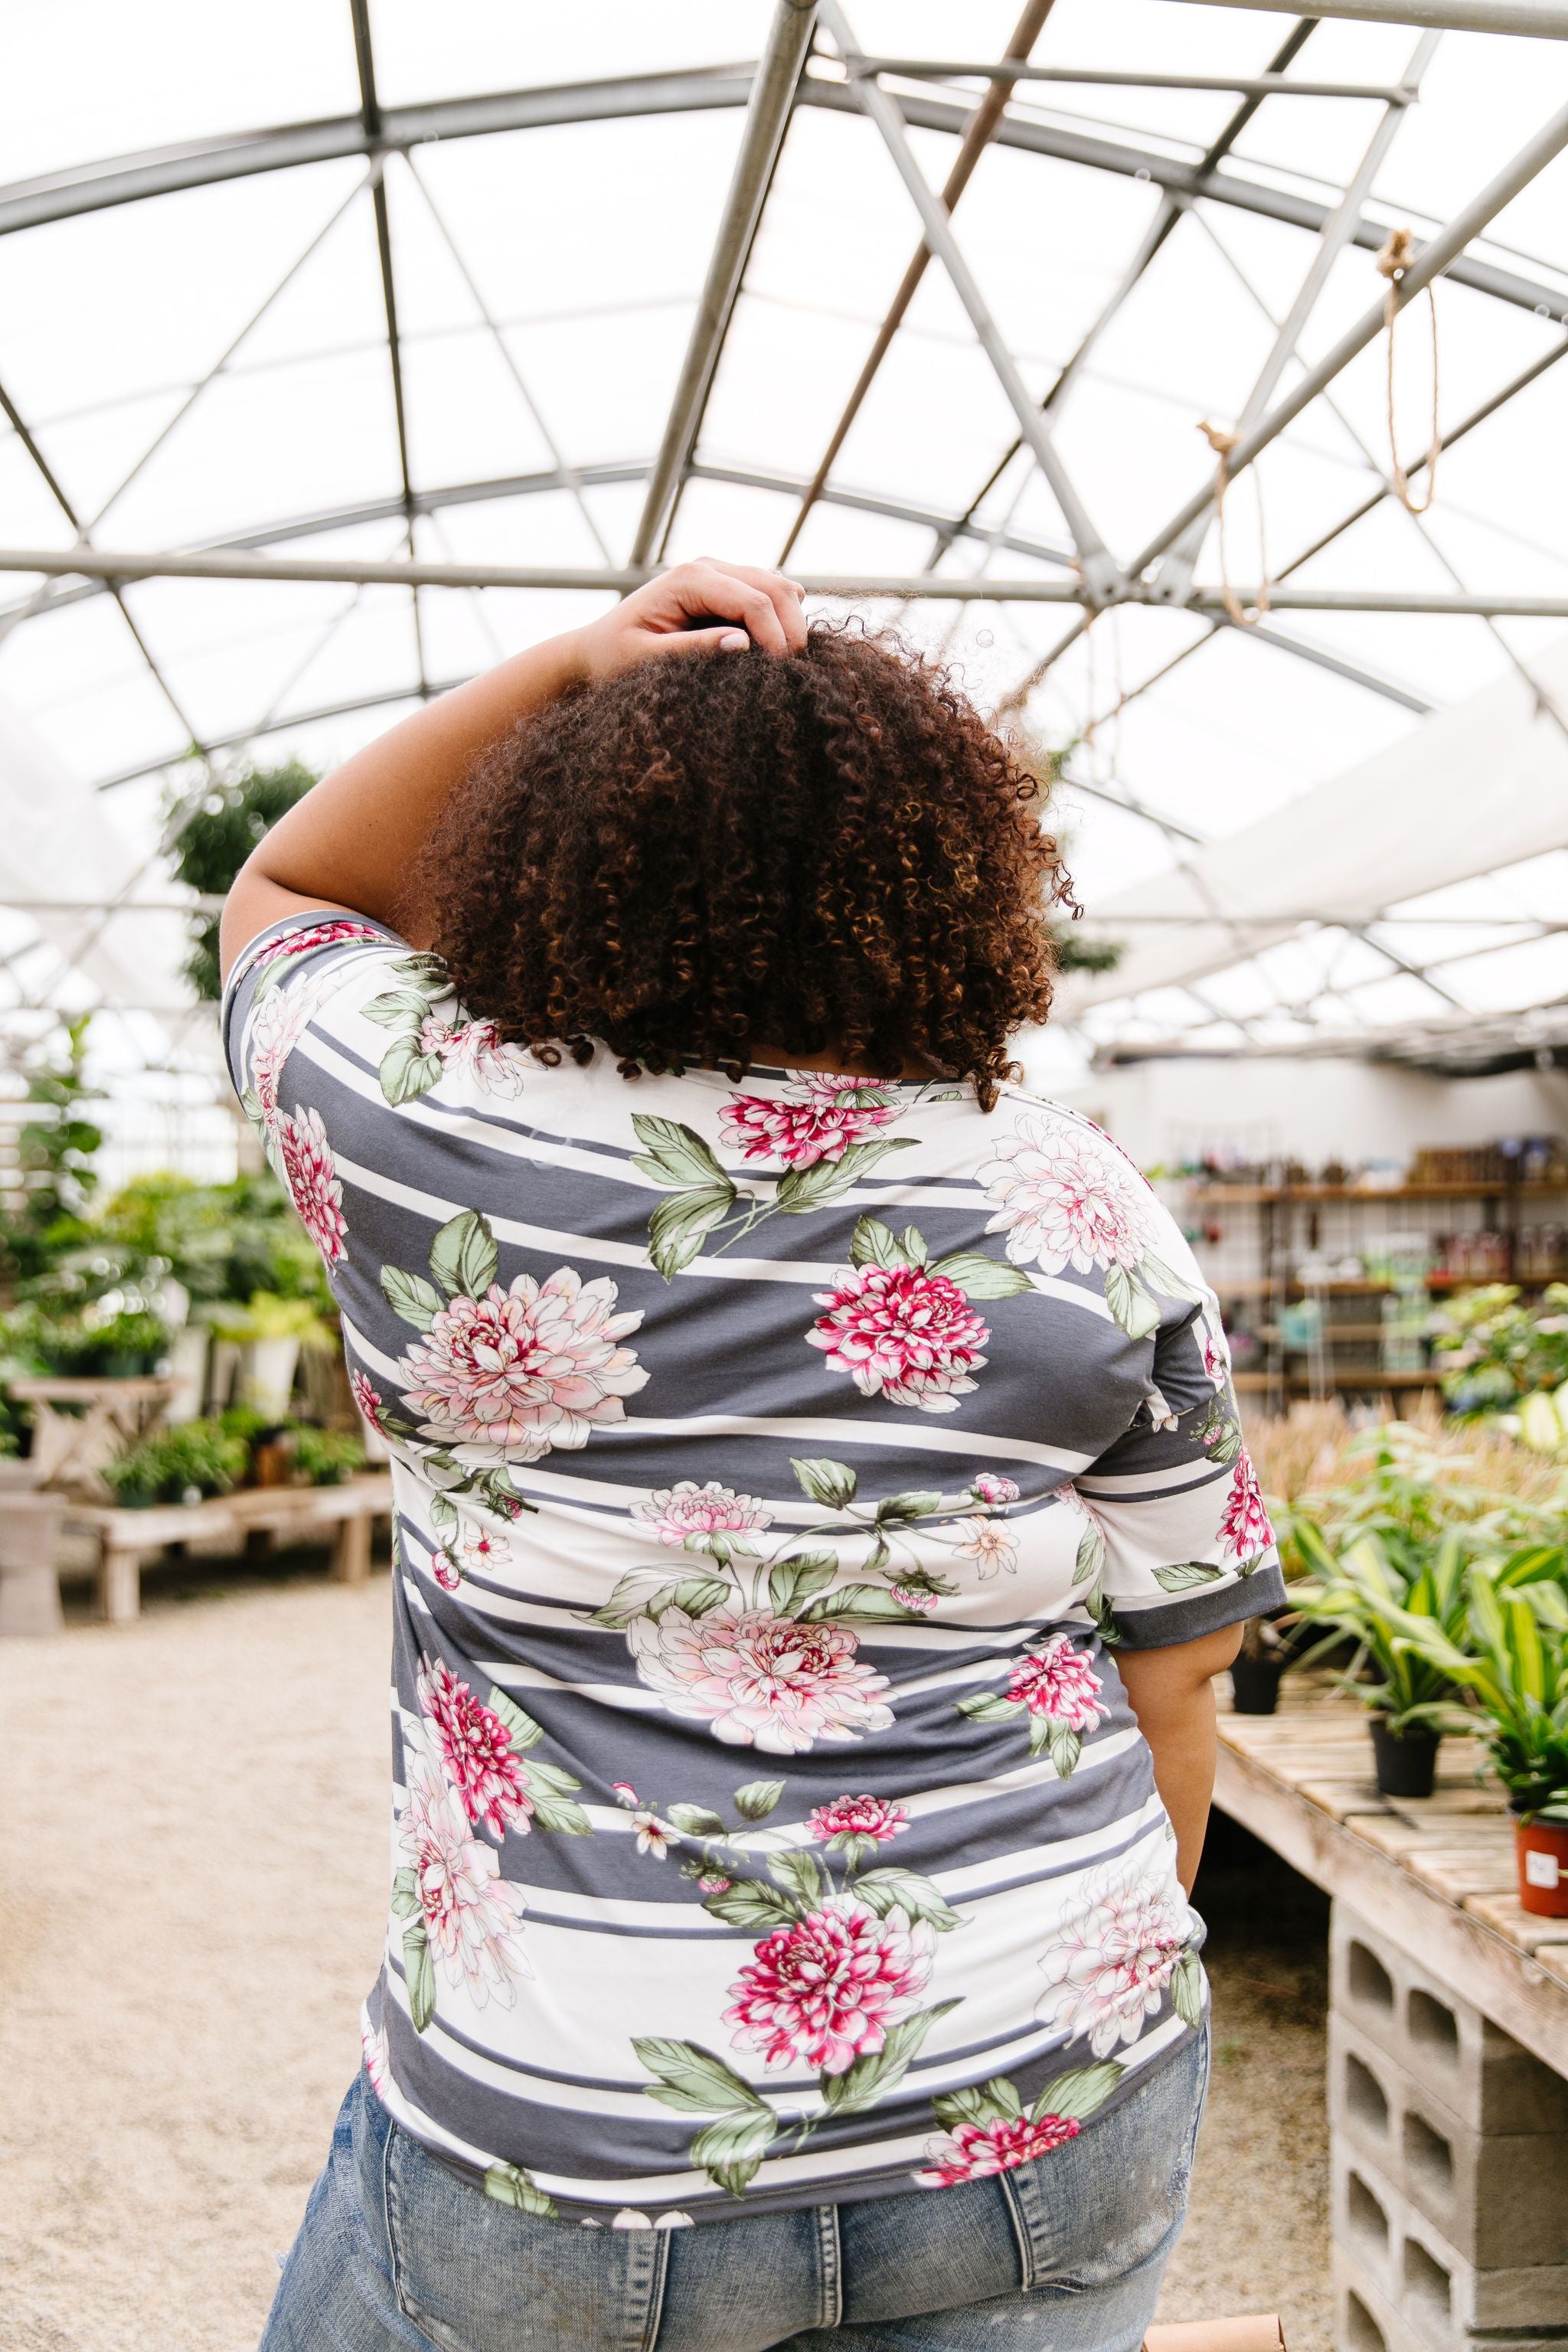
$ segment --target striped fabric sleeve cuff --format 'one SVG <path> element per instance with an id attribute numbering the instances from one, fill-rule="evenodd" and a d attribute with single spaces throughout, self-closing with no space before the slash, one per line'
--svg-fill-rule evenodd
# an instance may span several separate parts
<path id="1" fill-rule="evenodd" d="M 1269 1612 L 1287 1605 L 1288 1594 L 1283 1574 L 1276 1559 L 1247 1578 L 1237 1579 L 1146 1609 L 1113 1609 L 1115 1625 L 1121 1645 L 1130 1650 L 1145 1650 L 1187 1643 L 1227 1625 Z"/>

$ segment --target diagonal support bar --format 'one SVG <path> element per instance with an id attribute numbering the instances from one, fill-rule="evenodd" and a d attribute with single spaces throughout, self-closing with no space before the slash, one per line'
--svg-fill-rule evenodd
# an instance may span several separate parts
<path id="1" fill-rule="evenodd" d="M 857 77 L 853 85 L 856 99 L 879 132 L 920 215 L 929 247 L 946 271 L 1014 412 L 1025 440 L 1048 482 L 1073 540 L 1086 588 L 1096 605 L 1112 600 L 1123 585 L 1118 568 L 1094 526 L 1058 453 L 1047 419 L 1028 391 L 956 242 L 945 207 L 925 178 L 910 147 L 902 111 L 874 77 Z M 822 0 L 822 12 L 843 55 L 854 55 L 857 44 L 837 0 Z"/>
<path id="2" fill-rule="evenodd" d="M 1315 16 L 1367 22 L 1405 24 L 1421 27 L 1568 39 L 1568 9 L 1556 0 L 1312 0 Z M 1215 5 L 1294 13 L 1298 0 L 1215 0 Z"/>
<path id="3" fill-rule="evenodd" d="M 1559 110 L 1519 154 L 1441 230 L 1419 248 L 1415 258 L 1392 288 L 1394 310 L 1402 310 L 1455 261 L 1472 239 L 1568 145 L 1568 106 Z M 1240 473 L 1319 395 L 1382 331 L 1387 312 L 1381 298 L 1237 446 L 1227 464 L 1227 480 Z M 1137 578 L 1212 507 L 1215 490 L 1211 482 L 1199 490 L 1128 566 L 1129 578 Z"/>
<path id="4" fill-rule="evenodd" d="M 650 479 L 629 559 L 635 567 L 646 563 L 658 546 L 697 436 L 762 211 L 812 40 L 816 15 L 816 0 L 779 0 L 753 81 L 741 146 L 687 352 Z"/>

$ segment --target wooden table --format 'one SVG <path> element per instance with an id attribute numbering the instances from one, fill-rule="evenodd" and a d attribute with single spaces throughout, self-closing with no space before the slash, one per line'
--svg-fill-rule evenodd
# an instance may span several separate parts
<path id="1" fill-rule="evenodd" d="M 334 1486 L 254 1488 L 190 1505 L 157 1506 L 143 1509 L 68 1504 L 66 1528 L 89 1535 L 100 1548 L 97 1575 L 100 1614 L 113 1623 L 130 1622 L 140 1614 L 140 1576 L 142 1561 L 163 1552 L 169 1546 L 199 1538 L 229 1538 L 250 1557 L 266 1552 L 280 1535 L 297 1538 L 321 1528 L 333 1531 L 332 1574 L 339 1580 L 356 1584 L 369 1578 L 373 1521 L 392 1517 L 393 1502 L 391 1474 L 374 1471 Z"/>
<path id="2" fill-rule="evenodd" d="M 1221 1711 L 1215 1802 L 1310 1879 L 1369 1919 L 1554 2069 L 1568 2076 L 1568 1922 L 1528 1915 L 1519 1906 L 1512 1820 L 1498 1783 L 1479 1779 L 1479 1742 L 1450 1737 L 1440 1747 L 1437 1787 L 1430 1800 L 1384 1799 L 1375 1789 L 1365 1711 L 1312 1675 L 1286 1675 L 1279 1714 L 1259 1717 Z"/>
<path id="3" fill-rule="evenodd" d="M 6 1385 L 9 1397 L 32 1408 L 34 1433 L 30 1462 L 37 1486 L 81 1488 L 102 1496 L 110 1492 L 100 1475 L 103 1465 L 154 1433 L 180 1383 L 173 1378 L 151 1375 L 132 1377 L 88 1377 L 44 1376 L 12 1379 Z"/>

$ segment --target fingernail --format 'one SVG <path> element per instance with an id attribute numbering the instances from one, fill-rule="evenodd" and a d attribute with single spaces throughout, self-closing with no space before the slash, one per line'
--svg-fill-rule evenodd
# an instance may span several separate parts
<path id="1" fill-rule="evenodd" d="M 741 651 L 749 649 L 750 640 L 745 632 L 731 630 L 725 633 L 719 640 L 718 649 L 725 651 Z"/>

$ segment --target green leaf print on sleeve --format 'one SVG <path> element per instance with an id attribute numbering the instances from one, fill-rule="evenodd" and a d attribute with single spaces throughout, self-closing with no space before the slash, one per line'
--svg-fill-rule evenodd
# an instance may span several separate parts
<path id="1" fill-rule="evenodd" d="M 391 1029 L 421 1024 L 429 1009 L 430 998 L 412 989 L 402 989 L 383 993 L 370 1000 L 361 1007 L 361 1016 L 378 1025 Z"/>
<path id="2" fill-rule="evenodd" d="M 1154 1569 L 1153 1573 L 1156 1581 L 1166 1592 L 1176 1593 L 1190 1591 L 1223 1579 L 1225 1571 L 1221 1567 L 1211 1563 L 1194 1561 L 1163 1565 Z"/>
<path id="3" fill-rule="evenodd" d="M 1205 1297 L 1204 1287 L 1186 1277 L 1177 1275 L 1162 1260 L 1146 1250 L 1137 1268 L 1139 1278 L 1150 1289 L 1178 1299 L 1198 1301 Z"/>
<path id="4" fill-rule="evenodd" d="M 478 1212 L 468 1210 L 461 1212 L 438 1231 L 430 1248 L 430 1269 L 436 1282 L 450 1296 L 482 1299 L 495 1280 L 498 1267 L 498 1249 L 489 1223 Z"/>
<path id="5" fill-rule="evenodd" d="M 496 2201 L 510 2206 L 534 2218 L 558 2221 L 559 2209 L 554 2200 L 537 2187 L 528 2171 L 514 2165 L 497 2163 L 487 2168 L 484 2181 L 485 2195 Z"/>
<path id="6" fill-rule="evenodd" d="M 1131 1339 L 1147 1338 L 1159 1325 L 1161 1318 L 1157 1301 L 1147 1288 L 1121 1264 L 1112 1262 L 1105 1271 L 1105 1297 L 1114 1320 Z"/>
<path id="7" fill-rule="evenodd" d="M 388 1303 L 400 1318 L 420 1332 L 428 1332 L 444 1303 L 438 1293 L 422 1278 L 392 1265 L 383 1265 L 380 1275 L 380 1286 Z"/>
<path id="8" fill-rule="evenodd" d="M 951 1999 L 908 2018 L 888 2031 L 881 2049 L 858 2057 L 841 2075 L 823 2077 L 823 2095 L 831 2114 L 842 2116 L 861 2112 L 897 2087 L 935 2022 L 961 2004 Z"/>
<path id="9" fill-rule="evenodd" d="M 848 1465 L 826 1458 L 792 1458 L 791 1466 L 803 1491 L 809 1499 L 832 1508 L 842 1508 L 853 1499 L 857 1489 L 857 1474 Z"/>
<path id="10" fill-rule="evenodd" d="M 397 1038 L 383 1055 L 377 1073 L 384 1099 L 395 1107 L 416 1098 L 430 1090 L 440 1079 L 444 1066 L 439 1055 L 421 1053 L 416 1036 L 407 1036 Z"/>

